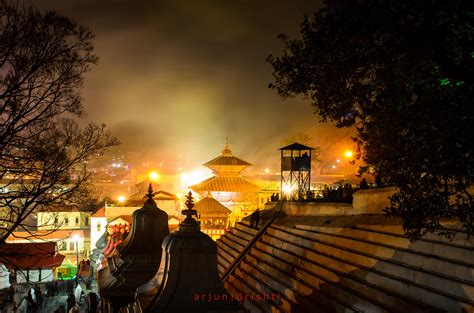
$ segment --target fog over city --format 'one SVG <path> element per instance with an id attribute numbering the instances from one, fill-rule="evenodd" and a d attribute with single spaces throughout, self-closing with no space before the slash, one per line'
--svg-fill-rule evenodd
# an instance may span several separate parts
<path id="1" fill-rule="evenodd" d="M 322 1 L 238 1 L 85 1 L 81 0 L 65 1 L 36 0 L 30 2 L 43 10 L 52 9 L 90 27 L 96 35 L 93 46 L 101 61 L 85 76 L 84 104 L 90 120 L 106 123 L 122 143 L 119 150 L 147 152 L 150 159 L 174 163 L 179 154 L 195 167 L 220 153 L 228 137 L 234 153 L 246 158 L 252 163 L 263 167 L 278 166 L 278 149 L 285 143 L 284 139 L 300 132 L 312 131 L 311 135 L 316 138 L 339 137 L 344 133 L 327 124 L 319 124 L 310 102 L 303 99 L 284 100 L 267 86 L 273 80 L 271 66 L 265 62 L 267 55 L 281 51 L 282 43 L 276 36 L 283 32 L 295 37 L 305 13 L 311 14 L 322 6 Z"/>

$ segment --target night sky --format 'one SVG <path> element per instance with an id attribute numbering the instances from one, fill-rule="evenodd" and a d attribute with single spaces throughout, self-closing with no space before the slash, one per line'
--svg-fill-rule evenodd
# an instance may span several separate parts
<path id="1" fill-rule="evenodd" d="M 305 13 L 311 13 L 322 6 L 322 1 L 217 1 L 156 1 L 38 0 L 30 2 L 42 10 L 52 9 L 90 27 L 96 35 L 94 43 L 96 53 L 100 58 L 99 64 L 87 75 L 84 90 L 84 103 L 90 120 L 106 123 L 122 143 L 121 149 L 125 151 L 134 150 L 151 151 L 154 158 L 172 160 L 180 154 L 193 165 L 202 164 L 221 152 L 227 136 L 235 154 L 259 166 L 272 166 L 273 161 L 266 160 L 269 155 L 277 159 L 285 137 L 316 126 L 317 132 L 312 135 L 317 137 L 320 132 L 331 133 L 333 128 L 327 125 L 319 125 L 309 102 L 302 99 L 282 100 L 274 90 L 267 87 L 272 80 L 272 67 L 264 61 L 269 53 L 279 55 L 283 46 L 277 35 L 283 32 L 295 37 Z"/>

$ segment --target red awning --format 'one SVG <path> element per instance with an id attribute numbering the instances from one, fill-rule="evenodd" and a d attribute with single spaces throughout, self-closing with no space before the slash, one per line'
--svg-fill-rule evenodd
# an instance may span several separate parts
<path id="1" fill-rule="evenodd" d="M 58 267 L 64 260 L 65 256 L 57 253 L 56 248 L 56 242 L 43 242 L 41 243 L 13 243 L 5 244 L 0 246 L 0 263 L 4 264 L 9 269 L 37 269 Z"/>

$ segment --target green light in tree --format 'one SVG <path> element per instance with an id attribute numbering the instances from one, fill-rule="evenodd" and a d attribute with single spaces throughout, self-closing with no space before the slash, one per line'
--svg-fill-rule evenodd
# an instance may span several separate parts
<path id="1" fill-rule="evenodd" d="M 450 78 L 442 78 L 444 79 L 440 79 L 440 85 L 443 86 L 451 85 L 451 83 L 449 79 Z"/>

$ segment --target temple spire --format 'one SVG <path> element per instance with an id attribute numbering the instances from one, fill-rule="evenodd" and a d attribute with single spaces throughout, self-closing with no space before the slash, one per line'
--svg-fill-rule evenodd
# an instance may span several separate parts
<path id="1" fill-rule="evenodd" d="M 226 137 L 226 143 L 225 147 L 222 152 L 222 155 L 225 156 L 232 156 L 232 152 L 231 152 L 229 144 L 228 137 Z"/>
<path id="2" fill-rule="evenodd" d="M 197 216 L 197 211 L 193 209 L 194 205 L 194 200 L 191 191 L 190 191 L 186 197 L 187 199 L 185 203 L 185 204 L 187 208 L 188 209 L 182 210 L 182 214 L 186 216 L 186 217 L 183 222 L 181 222 L 179 226 L 179 230 L 186 231 L 198 231 L 200 230 L 199 223 L 192 217 L 194 216 L 192 215 Z"/>

